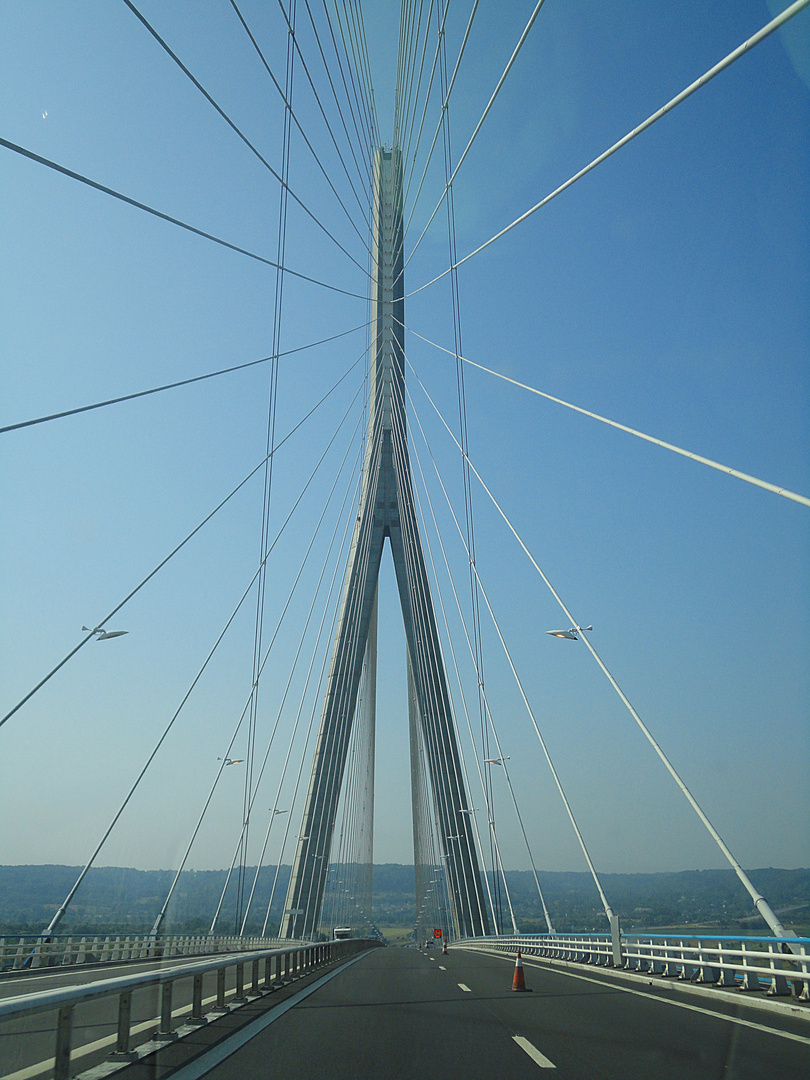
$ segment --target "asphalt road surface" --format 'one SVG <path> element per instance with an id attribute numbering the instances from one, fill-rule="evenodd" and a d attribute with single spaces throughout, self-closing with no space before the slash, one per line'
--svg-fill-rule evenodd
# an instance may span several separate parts
<path id="1" fill-rule="evenodd" d="M 291 1080 L 405 1080 L 480 1080 L 555 1077 L 581 1080 L 806 1080 L 810 1077 L 810 1018 L 785 1005 L 765 1009 L 740 995 L 697 995 L 669 981 L 616 979 L 585 968 L 573 974 L 525 961 L 527 994 L 512 993 L 513 963 L 501 958 L 464 950 L 425 951 L 380 948 L 343 967 L 296 1004 L 275 1007 L 239 1033 L 175 1072 L 172 1080 L 261 1080 L 276 1076 Z M 225 1056 L 240 1041 L 241 1048 Z"/>

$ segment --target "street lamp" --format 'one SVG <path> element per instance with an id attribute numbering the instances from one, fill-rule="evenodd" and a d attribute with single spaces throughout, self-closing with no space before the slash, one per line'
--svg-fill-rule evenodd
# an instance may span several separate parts
<path id="1" fill-rule="evenodd" d="M 593 627 L 589 625 L 588 627 L 574 626 L 567 630 L 558 630 L 546 631 L 546 634 L 554 637 L 574 640 L 578 640 L 578 634 L 584 631 L 592 631 Z"/>
<path id="2" fill-rule="evenodd" d="M 490 765 L 499 765 L 504 766 L 504 761 L 512 759 L 508 755 L 507 756 L 494 759 L 485 759 L 484 763 Z"/>
<path id="3" fill-rule="evenodd" d="M 92 629 L 82 625 L 82 631 L 91 633 L 93 635 L 97 635 L 96 640 L 99 641 L 108 640 L 129 634 L 127 630 L 117 630 L 107 631 L 103 627 L 98 626 Z"/>

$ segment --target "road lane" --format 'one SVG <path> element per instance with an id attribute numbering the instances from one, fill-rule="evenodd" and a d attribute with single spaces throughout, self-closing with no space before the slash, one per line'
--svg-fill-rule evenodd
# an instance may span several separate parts
<path id="1" fill-rule="evenodd" d="M 810 1074 L 810 1020 L 763 1010 L 747 1002 L 742 995 L 730 1002 L 708 996 L 693 997 L 669 981 L 657 980 L 650 986 L 620 982 L 611 976 L 594 973 L 572 973 L 523 960 L 528 994 L 510 992 L 513 961 L 452 949 L 448 958 L 448 970 L 467 981 L 478 1003 L 531 1042 L 557 1066 L 557 1076 L 617 1079 L 655 1076 L 657 1080 L 700 1080 L 733 1076 L 748 1080 L 768 1080 L 772 1077 L 806 1079 Z"/>
<path id="2" fill-rule="evenodd" d="M 274 1023 L 234 1055 L 205 1075 L 210 1080 L 238 1080 L 275 1075 L 304 1080 L 379 1078 L 394 1080 L 419 1077 L 468 1078 L 509 1076 L 511 1080 L 536 1080 L 537 1067 L 509 1037 L 504 1038 L 500 1021 L 476 1007 L 470 1009 L 471 995 L 462 991 L 450 974 L 413 949 L 379 949 L 367 955 Z"/>
<path id="3" fill-rule="evenodd" d="M 606 977 L 574 978 L 560 970 L 526 964 L 527 994 L 511 992 L 513 963 L 494 956 L 452 949 L 440 965 L 418 950 L 380 949 L 368 954 L 268 1026 L 232 1056 L 203 1074 L 211 1080 L 252 1080 L 275 1074 L 293 1080 L 345 1080 L 417 1078 L 444 1080 L 480 1080 L 504 1077 L 516 1080 L 544 1075 L 575 1080 L 724 1080 L 806 1080 L 810 1074 L 810 1023 L 756 1009 L 741 999 L 683 1007 L 682 993 L 663 983 L 630 994 Z"/>

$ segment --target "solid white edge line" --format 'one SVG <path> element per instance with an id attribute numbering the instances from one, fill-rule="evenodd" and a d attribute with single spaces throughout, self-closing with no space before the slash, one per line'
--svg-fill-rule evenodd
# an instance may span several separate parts
<path id="1" fill-rule="evenodd" d="M 687 1010 L 732 1023 L 806 1045 L 810 1045 L 810 1038 L 729 1015 L 706 1008 L 651 994 L 647 992 L 617 985 L 616 988 L 625 993 L 645 997 L 649 1000 L 660 1001 Z M 572 977 L 602 985 L 606 985 L 603 981 L 585 976 L 566 972 L 561 972 Z M 530 964 L 539 969 L 542 965 Z"/>
<path id="2" fill-rule="evenodd" d="M 364 952 L 323 976 L 282 1003 L 272 1008 L 268 1014 L 259 1018 L 214 1046 L 198 1058 L 172 1073 L 172 1080 L 197 1080 L 236 1052 L 296 1005 L 368 954 Z"/>
<path id="3" fill-rule="evenodd" d="M 685 1010 L 699 1013 L 709 1017 L 725 1021 L 805 1045 L 810 1045 L 810 1038 L 733 1016 L 707 1008 L 692 1005 L 646 991 L 633 989 L 616 983 L 567 971 L 555 966 L 547 966 L 524 958 L 523 963 L 537 970 L 553 971 L 560 975 L 573 978 L 603 986 L 611 987 L 621 992 L 643 997 L 650 1000 L 678 1007 Z M 474 950 L 486 955 L 494 955 L 483 950 Z M 512 959 L 508 957 L 498 957 L 502 959 Z M 649 984 L 653 987 L 657 984 Z"/>
<path id="4" fill-rule="evenodd" d="M 522 1036 L 514 1035 L 513 1039 L 538 1066 L 542 1068 L 547 1068 L 556 1069 L 555 1064 L 542 1054 L 529 1040 Z"/>

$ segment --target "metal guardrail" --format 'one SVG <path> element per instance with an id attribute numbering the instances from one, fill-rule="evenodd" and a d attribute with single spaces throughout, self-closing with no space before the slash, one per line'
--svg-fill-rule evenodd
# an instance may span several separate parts
<path id="1" fill-rule="evenodd" d="M 202 935 L 144 935 L 117 935 L 55 936 L 48 938 L 36 935 L 0 939 L 0 972 L 66 965 L 96 964 L 131 960 L 210 955 L 275 948 L 290 944 L 289 940 L 275 938 Z"/>
<path id="2" fill-rule="evenodd" d="M 118 1025 L 114 1054 L 125 1061 L 131 1050 L 130 1020 L 133 992 L 150 987 L 160 987 L 157 1041 L 173 1038 L 172 1004 L 174 984 L 182 980 L 193 979 L 191 1012 L 183 1022 L 199 1026 L 208 1022 L 203 1012 L 203 976 L 216 971 L 216 1002 L 213 1013 L 230 1011 L 226 1001 L 226 976 L 229 969 L 236 968 L 235 990 L 229 1004 L 245 1002 L 320 967 L 368 948 L 371 943 L 356 938 L 290 947 L 248 951 L 229 956 L 171 966 L 167 969 L 120 976 L 77 986 L 14 996 L 0 1001 L 0 1023 L 44 1013 L 57 1012 L 53 1080 L 69 1080 L 74 1009 L 79 1005 L 112 997 L 118 997 Z M 245 966 L 250 965 L 250 989 L 245 990 Z M 259 973 L 264 964 L 263 980 Z"/>
<path id="3" fill-rule="evenodd" d="M 771 996 L 793 996 L 802 1001 L 810 1001 L 810 938 L 797 938 L 649 935 L 595 933 L 588 935 L 528 935 L 496 936 L 463 939 L 452 943 L 457 947 L 476 948 L 513 955 L 519 950 L 525 955 L 605 967 L 611 967 L 706 985 L 734 988 L 743 991 L 762 991 Z"/>

